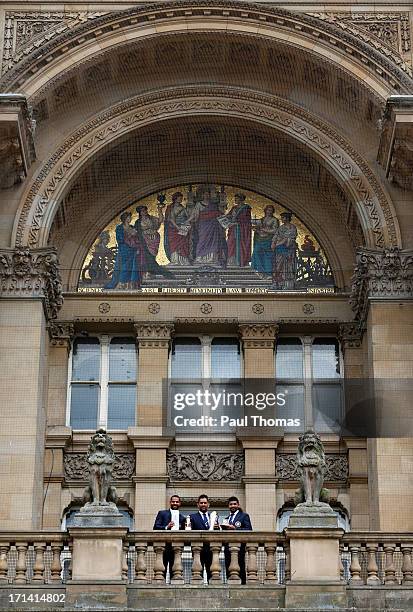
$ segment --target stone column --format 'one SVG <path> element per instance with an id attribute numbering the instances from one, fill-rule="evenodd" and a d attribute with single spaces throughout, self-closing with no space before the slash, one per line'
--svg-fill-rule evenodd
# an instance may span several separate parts
<path id="1" fill-rule="evenodd" d="M 170 342 L 174 325 L 170 322 L 162 323 L 135 323 L 135 329 L 139 350 L 137 396 L 137 424 L 143 427 L 162 426 L 162 400 L 163 382 L 168 378 L 168 363 Z"/>
<path id="2" fill-rule="evenodd" d="M 369 495 L 371 501 L 370 528 L 375 530 L 394 531 L 411 531 L 413 527 L 413 492 L 411 486 L 411 466 L 413 459 L 413 437 L 406 437 L 413 432 L 413 396 L 411 382 L 413 375 L 413 252 L 392 248 L 387 250 L 359 249 L 353 282 L 351 303 L 358 320 L 366 323 L 366 334 L 368 375 L 373 380 L 375 396 L 381 398 L 378 404 L 381 418 L 381 435 L 368 440 L 368 461 Z M 385 434 L 391 429 L 394 437 Z"/>
<path id="3" fill-rule="evenodd" d="M 277 438 L 272 439 L 260 437 L 258 428 L 255 434 L 244 436 L 240 434 L 239 438 L 242 442 L 245 454 L 245 475 L 243 479 L 245 490 L 246 509 L 254 518 L 254 529 L 264 529 L 271 530 L 275 529 L 276 513 L 275 452 L 278 442 Z M 275 360 L 274 349 L 279 327 L 276 323 L 266 322 L 262 323 L 245 323 L 238 325 L 243 348 L 245 378 L 275 378 Z"/>
<path id="4" fill-rule="evenodd" d="M 2 484 L 0 491 L 0 521 L 3 529 L 18 530 L 36 530 L 42 527 L 43 486 L 46 406 L 47 358 L 48 346 L 46 328 L 47 321 L 55 318 L 62 303 L 60 278 L 56 253 L 51 247 L 32 250 L 22 248 L 0 250 L 0 384 L 2 408 L 0 414 L 0 472 Z"/>

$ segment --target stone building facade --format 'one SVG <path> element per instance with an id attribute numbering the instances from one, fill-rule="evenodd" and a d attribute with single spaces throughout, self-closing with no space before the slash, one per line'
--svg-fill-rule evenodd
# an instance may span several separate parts
<path id="1" fill-rule="evenodd" d="M 212 371 L 215 345 L 224 379 L 228 346 L 234 346 L 240 377 L 274 379 L 286 366 L 281 357 L 293 347 L 301 362 L 305 424 L 313 427 L 317 403 L 314 346 L 330 347 L 340 365 L 340 378 L 396 381 L 382 396 L 382 410 L 400 428 L 390 437 L 341 436 L 324 425 L 320 427 L 328 461 L 327 486 L 352 531 L 413 531 L 411 410 L 399 388 L 413 376 L 413 306 L 412 302 L 413 224 L 413 14 L 411 3 L 289 2 L 176 1 L 153 4 L 121 2 L 71 3 L 3 2 L 0 8 L 0 349 L 0 525 L 2 530 L 59 530 L 81 497 L 85 485 L 84 458 L 91 432 L 100 425 L 110 430 L 118 458 L 115 473 L 117 489 L 137 529 L 151 529 L 156 512 L 166 504 L 170 494 L 178 492 L 189 509 L 199 493 L 207 492 L 218 509 L 232 493 L 238 495 L 257 529 L 275 530 L 298 485 L 293 462 L 299 435 L 293 432 L 247 435 L 240 429 L 219 434 L 166 434 L 162 426 L 162 387 L 188 338 L 197 339 L 190 359 L 202 359 L 202 378 Z M 168 206 L 173 192 L 184 189 L 184 204 L 192 184 L 227 188 L 229 211 L 234 190 L 246 193 L 254 215 L 263 216 L 263 201 L 292 212 L 299 231 L 298 249 L 305 261 L 304 234 L 327 261 L 334 282 L 311 286 L 307 272 L 302 285 L 274 285 L 270 273 L 265 282 L 247 266 L 235 268 L 238 280 L 231 281 L 228 268 L 192 264 L 191 272 L 175 267 L 176 284 L 141 267 L 141 287 L 119 286 L 109 289 L 96 277 L 101 261 L 106 282 L 113 277 L 116 260 L 115 228 L 122 212 L 144 202 L 155 217 L 158 195 L 165 193 Z M 136 370 L 122 379 L 110 379 L 113 338 L 128 354 Z M 101 365 L 97 375 L 73 374 L 77 367 L 83 368 L 96 346 Z M 111 265 L 97 251 L 97 239 L 108 231 Z M 123 421 L 121 412 L 132 396 L 132 415 Z M 90 410 L 86 426 L 75 419 Z M 86 350 L 84 363 L 75 361 Z"/>

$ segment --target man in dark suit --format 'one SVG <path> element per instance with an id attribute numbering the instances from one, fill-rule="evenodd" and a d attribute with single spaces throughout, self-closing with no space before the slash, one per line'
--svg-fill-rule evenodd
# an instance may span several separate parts
<path id="1" fill-rule="evenodd" d="M 224 520 L 221 526 L 224 529 L 229 531 L 240 530 L 248 531 L 252 530 L 252 526 L 249 515 L 240 509 L 239 501 L 237 497 L 234 496 L 229 498 L 228 505 L 230 513 Z M 245 556 L 246 548 L 245 544 L 241 544 L 238 555 L 238 559 L 240 570 L 240 574 L 241 584 L 246 584 L 246 579 Z M 229 568 L 231 560 L 231 555 L 229 546 L 227 543 L 224 548 L 227 577 L 229 577 Z"/>
<path id="2" fill-rule="evenodd" d="M 190 515 L 191 529 L 196 530 L 210 530 L 211 520 L 211 516 L 208 511 L 209 507 L 209 500 L 207 495 L 203 494 L 198 497 L 197 506 L 199 511 Z M 209 582 L 211 575 L 212 553 L 209 543 L 204 543 L 201 552 L 200 558 L 202 567 L 206 570 L 208 582 Z M 217 524 L 214 524 L 214 528 L 219 528 Z"/>
<path id="3" fill-rule="evenodd" d="M 160 510 L 157 514 L 153 528 L 155 530 L 172 530 L 185 529 L 185 516 L 179 512 L 179 509 L 181 505 L 181 500 L 179 495 L 172 495 L 170 499 L 170 510 Z M 172 571 L 174 560 L 174 551 L 171 543 L 167 543 L 163 555 L 163 561 L 165 569 L 163 574 L 166 575 L 168 563 L 171 577 L 172 577 Z M 172 510 L 174 514 L 178 513 L 179 523 L 172 520 Z"/>

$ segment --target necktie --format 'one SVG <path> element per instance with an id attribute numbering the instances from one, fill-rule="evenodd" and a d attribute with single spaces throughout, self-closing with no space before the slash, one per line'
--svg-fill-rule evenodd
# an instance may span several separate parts
<path id="1" fill-rule="evenodd" d="M 203 516 L 203 521 L 206 528 L 207 529 L 209 529 L 210 525 L 209 524 L 208 517 L 206 513 L 204 513 Z"/>
<path id="2" fill-rule="evenodd" d="M 229 521 L 230 524 L 233 524 L 235 516 L 235 513 L 234 513 L 232 514 L 231 515 Z"/>

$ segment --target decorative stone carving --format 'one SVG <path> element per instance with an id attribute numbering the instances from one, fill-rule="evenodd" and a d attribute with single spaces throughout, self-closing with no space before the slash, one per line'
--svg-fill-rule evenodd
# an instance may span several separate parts
<path id="1" fill-rule="evenodd" d="M 182 481 L 186 480 L 195 481 L 239 481 L 244 473 L 244 453 L 202 452 L 167 452 L 167 473 L 171 481 Z"/>
<path id="2" fill-rule="evenodd" d="M 0 297 L 5 298 L 42 298 L 47 319 L 55 319 L 63 303 L 61 279 L 59 271 L 57 254 L 53 248 L 43 248 L 32 250 L 25 248 L 19 247 L 15 249 L 0 249 Z"/>
<path id="3" fill-rule="evenodd" d="M 85 491 L 84 498 L 87 498 L 86 504 L 81 511 L 84 511 L 91 506 L 111 506 L 116 508 L 116 503 L 117 498 L 116 489 L 110 486 L 115 458 L 112 439 L 104 429 L 99 429 L 94 435 L 91 440 L 86 458 L 86 463 L 89 469 L 89 479 L 90 485 Z"/>
<path id="4" fill-rule="evenodd" d="M 34 137 L 35 122 L 32 118 L 31 108 L 28 107 L 26 97 L 21 94 L 0 94 L 0 189 L 8 189 L 24 180 L 32 163 L 35 159 Z"/>
<path id="5" fill-rule="evenodd" d="M 64 472 L 66 480 L 79 480 L 84 481 L 88 479 L 89 469 L 86 460 L 86 456 L 82 453 L 64 453 Z M 135 453 L 116 453 L 112 474 L 114 480 L 130 480 L 134 474 L 135 470 Z"/>
<path id="6" fill-rule="evenodd" d="M 203 303 L 200 308 L 201 312 L 206 315 L 211 313 L 212 311 L 212 305 L 208 303 Z"/>
<path id="7" fill-rule="evenodd" d="M 382 123 L 382 129 L 380 143 L 378 153 L 378 160 L 384 169 L 389 179 L 400 188 L 408 190 L 413 190 L 413 95 L 406 95 L 404 96 L 390 96 L 387 101 L 386 108 Z"/>
<path id="8" fill-rule="evenodd" d="M 157 303 L 152 303 L 148 305 L 148 311 L 152 314 L 158 314 L 160 310 L 160 305 Z"/>
<path id="9" fill-rule="evenodd" d="M 263 304 L 257 303 L 252 306 L 252 311 L 255 313 L 253 314 L 259 315 L 264 313 L 264 308 Z"/>
<path id="10" fill-rule="evenodd" d="M 5 17 L 4 41 L 1 74 L 5 73 L 14 67 L 19 62 L 31 53 L 66 30 L 70 30 L 84 21 L 91 20 L 108 12 L 96 12 L 79 11 L 75 12 L 47 11 L 7 11 Z"/>
<path id="11" fill-rule="evenodd" d="M 364 329 L 363 324 L 359 321 L 352 321 L 339 324 L 338 336 L 341 346 L 343 353 L 346 348 L 359 348 L 361 345 Z"/>
<path id="12" fill-rule="evenodd" d="M 366 249 L 358 249 L 356 257 L 356 266 L 352 281 L 352 291 L 350 299 L 350 304 L 356 316 L 357 321 L 365 322 L 367 317 L 368 305 L 369 298 L 376 298 L 411 299 L 413 295 L 413 250 L 403 250 L 394 247 L 384 250 Z"/>
<path id="13" fill-rule="evenodd" d="M 307 303 L 303 305 L 302 309 L 304 314 L 309 315 L 314 313 L 315 309 L 314 305 L 312 304 Z"/>
<path id="14" fill-rule="evenodd" d="M 340 454 L 328 454 L 324 456 L 326 465 L 324 477 L 325 481 L 342 482 L 346 481 L 348 477 L 348 459 L 346 455 Z M 276 459 L 276 477 L 281 481 L 295 481 L 299 480 L 298 468 L 296 454 L 277 454 Z"/>
<path id="15" fill-rule="evenodd" d="M 247 323 L 239 325 L 239 332 L 245 349 L 246 348 L 273 348 L 280 327 L 274 323 Z"/>
<path id="16" fill-rule="evenodd" d="M 145 348 L 168 348 L 174 329 L 173 323 L 136 323 L 135 325 L 136 337 L 140 347 Z"/>
<path id="17" fill-rule="evenodd" d="M 72 322 L 56 321 L 51 321 L 48 325 L 48 331 L 52 346 L 64 346 L 68 349 L 70 349 L 71 344 L 74 334 L 74 325 Z"/>
<path id="18" fill-rule="evenodd" d="M 212 317 L 178 317 L 174 319 L 174 323 L 182 324 L 213 325 L 219 324 L 220 325 L 234 325 L 238 323 L 238 318 Z"/>
<path id="19" fill-rule="evenodd" d="M 98 307 L 99 312 L 103 314 L 107 314 L 110 311 L 111 307 L 109 303 L 105 302 L 101 303 L 100 303 Z"/>
<path id="20" fill-rule="evenodd" d="M 298 504 L 315 505 L 320 505 L 322 496 L 322 490 L 326 468 L 324 448 L 320 438 L 315 432 L 308 430 L 301 437 L 300 435 L 296 459 L 297 465 L 297 473 L 299 477 L 300 484 L 300 488 L 297 493 L 296 500 Z"/>

